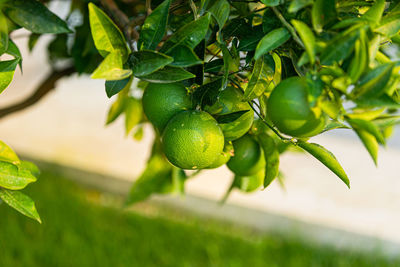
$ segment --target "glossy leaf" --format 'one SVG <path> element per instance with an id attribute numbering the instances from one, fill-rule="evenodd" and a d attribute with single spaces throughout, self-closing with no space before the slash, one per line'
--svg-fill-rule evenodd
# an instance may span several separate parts
<path id="1" fill-rule="evenodd" d="M 193 49 L 196 46 L 204 39 L 208 30 L 210 18 L 210 14 L 207 14 L 198 19 L 187 24 L 181 28 L 170 37 L 164 44 L 161 49 L 161 52 L 168 54 L 174 48 L 180 45 L 185 45 Z"/>
<path id="2" fill-rule="evenodd" d="M 19 62 L 19 59 L 13 59 L 15 60 L 1 61 L 0 62 L 0 93 L 4 91 L 8 86 L 11 82 L 13 78 L 16 67 Z"/>
<path id="3" fill-rule="evenodd" d="M 375 97 L 360 97 L 355 100 L 355 102 L 359 107 L 372 108 L 380 107 L 393 108 L 400 108 L 400 103 L 399 103 L 394 100 L 389 96 L 386 94 L 381 95 L 383 96 Z"/>
<path id="4" fill-rule="evenodd" d="M 297 144 L 302 148 L 313 156 L 333 172 L 350 188 L 350 182 L 347 175 L 334 155 L 324 147 L 314 143 L 308 143 L 303 141 L 299 141 Z"/>
<path id="5" fill-rule="evenodd" d="M 122 33 L 119 29 L 109 17 L 100 9 L 92 3 L 89 3 L 89 15 L 90 25 L 91 31 L 95 46 L 99 52 L 103 57 L 107 57 L 108 54 L 117 50 L 119 50 L 124 60 L 128 54 L 128 50 L 125 39 Z"/>
<path id="6" fill-rule="evenodd" d="M 369 61 L 368 54 L 368 42 L 366 37 L 366 33 L 362 30 L 360 37 L 360 39 L 356 40 L 354 48 L 354 56 L 350 64 L 348 72 L 350 78 L 353 84 L 354 83 L 360 78 L 364 71 L 368 66 Z"/>
<path id="7" fill-rule="evenodd" d="M 263 31 L 263 26 L 259 25 L 261 26 L 253 27 L 249 27 L 243 35 L 238 35 L 239 40 L 240 40 L 238 48 L 239 51 L 252 51 L 256 49 L 258 44 L 260 41 L 265 35 Z"/>
<path id="8" fill-rule="evenodd" d="M 367 97 L 373 97 L 382 95 L 385 91 L 385 89 L 390 79 L 392 72 L 393 68 L 393 64 L 383 64 L 374 69 L 370 71 L 365 75 L 361 78 L 359 83 L 352 93 L 354 97 L 358 97 L 362 96 Z"/>
<path id="9" fill-rule="evenodd" d="M 382 16 L 385 8 L 385 0 L 376 0 L 374 4 L 368 9 L 366 13 L 363 14 L 362 18 L 367 20 L 371 22 L 373 26 L 377 25 L 381 19 Z"/>
<path id="10" fill-rule="evenodd" d="M 134 76 L 139 77 L 144 76 L 152 73 L 156 71 L 173 62 L 175 60 L 171 57 L 155 51 L 145 50 L 135 52 L 130 55 L 128 62 L 132 69 Z"/>
<path id="11" fill-rule="evenodd" d="M 0 141 L 0 161 L 11 163 L 15 165 L 18 165 L 20 162 L 20 160 L 14 151 L 6 144 L 2 141 Z"/>
<path id="12" fill-rule="evenodd" d="M 162 3 L 155 9 L 152 12 L 146 19 L 144 23 L 141 28 L 139 41 L 138 42 L 138 46 L 140 50 L 148 49 L 153 51 L 158 45 L 161 41 L 165 34 L 167 29 L 167 24 L 169 11 L 171 0 L 166 0 Z"/>
<path id="13" fill-rule="evenodd" d="M 313 26 L 316 32 L 320 32 L 322 31 L 324 26 L 336 19 L 336 13 L 335 0 L 315 0 L 314 4 L 313 5 L 311 17 Z"/>
<path id="14" fill-rule="evenodd" d="M 193 100 L 194 106 L 200 105 L 202 107 L 207 106 L 205 105 L 212 106 L 217 100 L 217 96 L 218 98 L 219 93 L 223 86 L 223 78 L 219 78 L 215 80 L 205 84 L 197 88 L 196 89 L 193 94 Z"/>
<path id="15" fill-rule="evenodd" d="M 288 10 L 289 13 L 295 13 L 301 9 L 313 3 L 313 0 L 293 0 L 290 4 Z"/>
<path id="16" fill-rule="evenodd" d="M 216 0 L 209 10 L 208 10 L 213 16 L 217 22 L 220 30 L 223 28 L 226 22 L 229 17 L 230 11 L 230 5 L 228 1 L 226 0 Z"/>
<path id="17" fill-rule="evenodd" d="M 143 80 L 154 83 L 171 83 L 185 80 L 190 79 L 195 77 L 195 75 L 181 68 L 169 66 L 167 66 L 157 71 L 145 76 L 139 77 Z"/>
<path id="18" fill-rule="evenodd" d="M 1 55 L 7 51 L 8 45 L 8 39 L 9 41 L 8 34 L 8 29 L 7 22 L 6 18 L 2 12 L 0 10 L 0 55 Z"/>
<path id="19" fill-rule="evenodd" d="M 30 171 L 23 169 L 19 168 L 13 164 L 6 162 L 1 162 L 0 160 L 0 187 L 13 190 L 19 190 L 25 188 L 28 184 L 36 181 L 36 177 L 31 174 Z"/>
<path id="20" fill-rule="evenodd" d="M 169 56 L 173 57 L 173 62 L 169 64 L 172 66 L 181 67 L 187 67 L 195 65 L 202 64 L 203 62 L 196 54 L 193 50 L 193 49 L 189 48 L 188 46 L 180 45 L 171 50 L 168 54 Z"/>
<path id="21" fill-rule="evenodd" d="M 373 135 L 366 131 L 364 130 L 355 128 L 354 130 L 357 134 L 365 147 L 370 155 L 375 164 L 376 165 L 377 165 L 377 161 L 379 145 L 376 139 Z"/>
<path id="22" fill-rule="evenodd" d="M 314 64 L 315 60 L 315 37 L 312 31 L 304 22 L 296 20 L 291 21 L 299 35 L 305 47 L 306 51 L 308 54 L 311 64 Z"/>
<path id="23" fill-rule="evenodd" d="M 273 138 L 268 135 L 264 133 L 263 133 L 258 136 L 258 140 L 264 152 L 264 155 L 266 163 L 265 169 L 264 188 L 270 185 L 273 180 L 278 176 L 279 172 L 279 151 L 277 146 Z"/>
<path id="24" fill-rule="evenodd" d="M 34 203 L 32 199 L 26 195 L 18 191 L 14 191 L 5 189 L 4 188 L 0 188 L 0 198 L 7 204 L 22 214 L 37 221 L 37 222 L 41 223 L 41 220 Z"/>
<path id="25" fill-rule="evenodd" d="M 219 124 L 225 124 L 233 122 L 240 118 L 243 115 L 249 111 L 250 110 L 240 110 L 242 111 L 238 111 L 226 114 L 220 115 L 214 115 L 215 118 Z"/>
<path id="26" fill-rule="evenodd" d="M 16 44 L 11 40 L 13 39 L 9 39 L 8 43 L 8 47 L 6 53 L 12 56 L 16 59 L 19 60 L 18 64 L 20 68 L 20 69 L 22 73 L 22 56 L 20 51 Z"/>
<path id="27" fill-rule="evenodd" d="M 244 94 L 244 99 L 248 101 L 260 96 L 265 92 L 272 80 L 274 75 L 274 63 L 272 58 L 270 55 L 266 55 L 256 60 L 247 88 L 246 87 Z"/>
<path id="28" fill-rule="evenodd" d="M 384 144 L 385 144 L 385 140 L 383 135 L 379 128 L 376 125 L 369 121 L 360 119 L 349 119 L 348 117 L 347 121 L 349 122 L 353 129 L 355 129 L 365 131 L 374 136 L 379 143 Z"/>
<path id="29" fill-rule="evenodd" d="M 15 23 L 34 33 L 53 33 L 57 34 L 62 33 L 70 33 L 71 31 L 65 22 L 52 12 L 39 1 L 35 0 L 15 0 L 11 1 L 6 1 L 3 5 L 3 10 L 6 15 Z"/>
<path id="30" fill-rule="evenodd" d="M 375 31 L 383 35 L 390 37 L 392 37 L 398 34 L 400 30 L 400 14 L 396 14 L 392 15 L 383 17 L 382 21 L 380 23 L 379 27 L 376 28 Z"/>
<path id="31" fill-rule="evenodd" d="M 113 122 L 121 115 L 124 110 L 125 100 L 125 96 L 120 94 L 119 94 L 117 99 L 110 107 L 107 115 L 106 124 L 107 125 Z"/>
<path id="32" fill-rule="evenodd" d="M 281 1 L 279 0 L 261 0 L 261 2 L 267 6 L 275 6 L 279 5 Z"/>
<path id="33" fill-rule="evenodd" d="M 125 131 L 127 136 L 133 128 L 135 126 L 141 121 L 142 115 L 142 106 L 141 101 L 135 98 L 131 97 L 127 97 L 125 100 L 124 106 L 125 120 Z"/>
<path id="34" fill-rule="evenodd" d="M 256 47 L 256 50 L 254 58 L 257 60 L 258 59 L 263 55 L 277 48 L 283 44 L 291 38 L 290 34 L 286 28 L 280 28 L 272 31 L 263 37 Z"/>
<path id="35" fill-rule="evenodd" d="M 106 57 L 96 69 L 93 73 L 91 77 L 91 78 L 95 79 L 116 80 L 122 80 L 132 75 L 132 70 L 128 69 L 123 69 L 123 55 L 120 50 L 116 50 L 111 53 L 109 53 Z"/>
<path id="36" fill-rule="evenodd" d="M 130 85 L 130 83 L 132 80 L 132 76 L 122 80 L 108 81 L 105 82 L 105 88 L 107 96 L 108 97 L 110 98 L 121 91 L 125 88 Z"/>

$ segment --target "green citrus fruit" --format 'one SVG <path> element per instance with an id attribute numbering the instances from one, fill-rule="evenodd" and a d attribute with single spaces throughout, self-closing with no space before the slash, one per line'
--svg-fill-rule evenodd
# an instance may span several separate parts
<path id="1" fill-rule="evenodd" d="M 239 118 L 232 122 L 224 124 L 220 124 L 224 134 L 225 140 L 229 141 L 237 139 L 244 135 L 250 128 L 253 122 L 254 118 L 254 113 L 250 106 L 247 102 L 242 102 L 243 95 L 241 91 L 234 87 L 228 87 L 220 93 L 218 101 L 212 106 L 205 109 L 212 114 L 222 115 L 245 110 L 250 110 Z"/>
<path id="2" fill-rule="evenodd" d="M 265 174 L 265 169 L 263 168 L 255 174 L 248 176 L 236 176 L 235 179 L 235 186 L 239 189 L 244 192 L 252 192 L 256 190 L 262 186 L 264 182 Z"/>
<path id="3" fill-rule="evenodd" d="M 223 150 L 224 146 L 224 139 L 223 132 L 214 118 L 206 112 L 202 111 L 183 111 L 174 116 L 168 123 L 162 135 L 163 149 L 166 156 L 172 164 L 183 169 L 200 169 L 208 167 L 219 157 Z"/>
<path id="4" fill-rule="evenodd" d="M 192 104 L 190 98 L 187 93 L 187 91 L 183 85 L 175 83 L 173 84 L 157 84 L 151 83 L 144 89 L 143 100 L 142 98 L 144 112 L 148 119 L 159 131 L 161 134 L 170 119 L 176 114 L 182 111 L 191 109 Z"/>
<path id="5" fill-rule="evenodd" d="M 325 125 L 325 117 L 320 111 L 318 116 L 311 110 L 308 99 L 309 93 L 307 82 L 304 78 L 297 77 L 293 77 L 285 80 L 278 84 L 278 85 L 272 92 L 268 100 L 267 107 L 267 112 L 269 117 L 274 124 L 281 132 L 294 137 L 308 137 L 313 136 L 321 132 Z"/>
<path id="6" fill-rule="evenodd" d="M 234 156 L 228 161 L 227 165 L 229 169 L 237 175 L 242 176 L 248 176 L 253 175 L 259 172 L 265 165 L 265 161 L 264 157 L 263 152 L 260 146 L 250 135 L 247 134 L 242 137 L 238 139 L 233 141 L 234 152 Z"/>
<path id="7" fill-rule="evenodd" d="M 227 163 L 231 157 L 231 156 L 233 152 L 233 145 L 230 143 L 226 142 L 224 148 L 222 152 L 217 158 L 211 165 L 206 168 L 208 169 L 212 169 L 217 168 Z"/>

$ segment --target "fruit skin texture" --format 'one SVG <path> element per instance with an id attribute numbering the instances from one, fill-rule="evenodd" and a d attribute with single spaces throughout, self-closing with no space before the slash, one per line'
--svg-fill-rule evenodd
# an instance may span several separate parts
<path id="1" fill-rule="evenodd" d="M 230 159 L 233 152 L 233 146 L 231 143 L 225 142 L 225 144 L 224 148 L 222 152 L 212 164 L 205 168 L 208 169 L 212 169 L 217 168 L 227 163 Z"/>
<path id="2" fill-rule="evenodd" d="M 148 119 L 155 127 L 159 131 L 160 135 L 168 122 L 173 116 L 182 111 L 191 109 L 192 105 L 190 97 L 187 95 L 187 91 L 183 85 L 175 83 L 173 84 L 155 84 L 151 83 L 145 88 L 142 100 L 144 112 Z"/>
<path id="3" fill-rule="evenodd" d="M 224 132 L 225 140 L 230 141 L 235 140 L 247 133 L 251 126 L 253 122 L 254 118 L 254 113 L 250 106 L 247 102 L 242 102 L 243 95 L 240 90 L 234 87 L 228 87 L 220 93 L 218 101 L 212 106 L 205 110 L 213 114 L 222 115 L 244 110 L 249 110 L 238 119 L 232 122 L 224 124 L 220 124 L 220 126 Z"/>
<path id="4" fill-rule="evenodd" d="M 258 189 L 263 186 L 264 182 L 265 174 L 265 170 L 263 167 L 262 169 L 255 174 L 254 174 L 250 176 L 236 176 L 235 179 L 236 186 L 242 191 L 245 192 L 252 192 Z"/>
<path id="5" fill-rule="evenodd" d="M 319 133 L 324 129 L 325 123 L 325 116 L 321 114 L 318 118 L 309 106 L 308 95 L 308 88 L 307 81 L 303 78 L 297 77 L 293 77 L 285 80 L 278 84 L 278 85 L 272 92 L 267 103 L 267 112 L 269 117 L 274 124 L 282 133 L 295 137 L 310 137 Z"/>
<path id="6" fill-rule="evenodd" d="M 223 151 L 224 145 L 224 139 L 223 132 L 214 118 L 206 112 L 202 111 L 183 111 L 174 116 L 168 123 L 163 133 L 162 137 L 163 149 L 166 156 L 171 163 L 176 166 L 183 169 L 201 169 L 210 166 L 220 155 Z"/>
<path id="7" fill-rule="evenodd" d="M 234 156 L 228 161 L 227 165 L 229 169 L 237 175 L 242 176 L 250 176 L 255 174 L 259 172 L 265 165 L 265 161 L 264 157 L 263 152 L 260 146 L 250 135 L 247 134 L 242 137 L 232 142 L 234 149 Z"/>

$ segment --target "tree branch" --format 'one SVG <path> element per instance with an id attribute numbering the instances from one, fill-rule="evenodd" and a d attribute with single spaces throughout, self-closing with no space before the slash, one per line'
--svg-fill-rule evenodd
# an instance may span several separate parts
<path id="1" fill-rule="evenodd" d="M 16 103 L 4 108 L 0 109 L 0 119 L 6 116 L 24 109 L 38 102 L 54 88 L 57 81 L 63 77 L 71 74 L 75 72 L 75 67 L 69 67 L 59 71 L 55 70 L 51 73 L 48 76 L 37 88 L 35 92 L 25 99 L 20 102 Z"/>

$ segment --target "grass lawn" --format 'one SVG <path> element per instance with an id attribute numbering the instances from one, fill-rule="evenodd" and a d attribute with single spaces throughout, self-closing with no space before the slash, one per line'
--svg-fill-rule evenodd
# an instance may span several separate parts
<path id="1" fill-rule="evenodd" d="M 109 205 L 100 205 L 105 196 L 85 189 L 62 177 L 61 170 L 43 170 L 40 180 L 25 190 L 36 202 L 43 221 L 42 225 L 20 215 L 5 205 L 0 205 L 0 267 L 58 266 L 97 266 L 211 266 L 308 266 L 400 266 L 400 261 L 388 260 L 376 254 L 363 254 L 346 251 L 340 251 L 327 247 L 314 245 L 293 237 L 276 234 L 261 235 L 239 227 L 192 217 L 180 220 L 173 214 L 166 212 L 161 216 L 150 215 L 137 209 L 133 212 L 124 211 Z"/>

